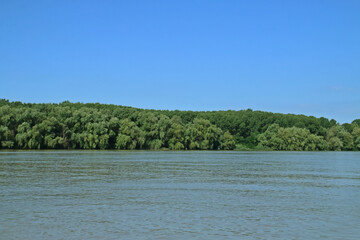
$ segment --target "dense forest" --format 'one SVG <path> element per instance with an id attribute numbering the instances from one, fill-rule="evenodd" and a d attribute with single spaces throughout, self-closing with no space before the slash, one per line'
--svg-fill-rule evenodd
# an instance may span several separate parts
<path id="1" fill-rule="evenodd" d="M 301 115 L 272 113 L 252 110 L 230 111 L 189 111 L 147 110 L 121 106 L 95 103 L 71 103 L 67 101 L 57 104 L 38 104 L 14 102 L 4 99 L 0 99 L 0 149 L 125 149 L 129 150 L 140 149 L 160 150 L 158 149 L 181 150 L 282 150 L 296 151 L 347 150 L 345 151 L 360 150 L 360 119 L 355 120 L 351 123 L 346 123 L 341 125 L 334 120 Z"/>

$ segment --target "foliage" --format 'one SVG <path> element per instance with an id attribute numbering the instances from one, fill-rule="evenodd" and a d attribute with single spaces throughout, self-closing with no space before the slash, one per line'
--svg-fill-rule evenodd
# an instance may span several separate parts
<path id="1" fill-rule="evenodd" d="M 314 134 L 311 134 L 309 130 L 295 127 L 287 128 L 281 128 L 278 124 L 274 124 L 269 126 L 269 127 L 264 133 L 259 135 L 259 141 L 261 146 L 267 147 L 276 150 L 299 151 L 308 151 L 327 150 L 329 146 L 322 136 L 318 136 Z"/>
<path id="2" fill-rule="evenodd" d="M 190 111 L 146 110 L 128 107 L 95 103 L 71 103 L 67 101 L 57 104 L 37 104 L 14 102 L 4 99 L 0 101 L 0 148 L 29 149 L 140 149 L 199 150 L 234 150 L 250 149 L 265 150 L 297 150 L 301 151 L 334 150 L 360 150 L 360 119 L 341 125 L 332 119 L 310 117 L 302 115 L 284 114 L 248 110 L 234 111 L 221 111 L 199 112 Z"/>

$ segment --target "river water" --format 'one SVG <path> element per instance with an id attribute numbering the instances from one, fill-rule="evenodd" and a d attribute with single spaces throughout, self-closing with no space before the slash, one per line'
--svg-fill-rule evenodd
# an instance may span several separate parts
<path id="1" fill-rule="evenodd" d="M 20 151 L 18 152 L 0 152 L 0 239 L 8 240 L 17 239 L 199 239 L 360 239 L 360 152 L 234 152 L 200 152 L 104 151 Z"/>

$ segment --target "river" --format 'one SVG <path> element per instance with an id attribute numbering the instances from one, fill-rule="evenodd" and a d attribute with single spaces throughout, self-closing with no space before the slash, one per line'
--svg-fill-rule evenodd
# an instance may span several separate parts
<path id="1" fill-rule="evenodd" d="M 17 239 L 154 239 L 318 239 L 359 239 L 360 233 L 360 152 L 266 152 L 206 151 L 165 151 L 161 152 L 149 151 L 15 151 L 0 153 L 0 239 L 8 240 Z"/>

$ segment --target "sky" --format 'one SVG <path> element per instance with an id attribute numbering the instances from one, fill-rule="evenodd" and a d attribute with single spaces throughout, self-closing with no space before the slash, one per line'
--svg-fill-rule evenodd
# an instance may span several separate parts
<path id="1" fill-rule="evenodd" d="M 145 1 L 131 0 L 127 1 L 113 0 L 86 1 L 66 0 L 56 1 L 0 0 L 0 97 L 12 101 L 57 103 L 67 100 L 73 102 L 97 102 L 151 109 L 208 110 L 238 110 L 250 108 L 254 110 L 321 116 L 344 123 L 360 118 L 360 0 L 263 1 L 219 0 L 164 1 L 154 0 Z"/>

